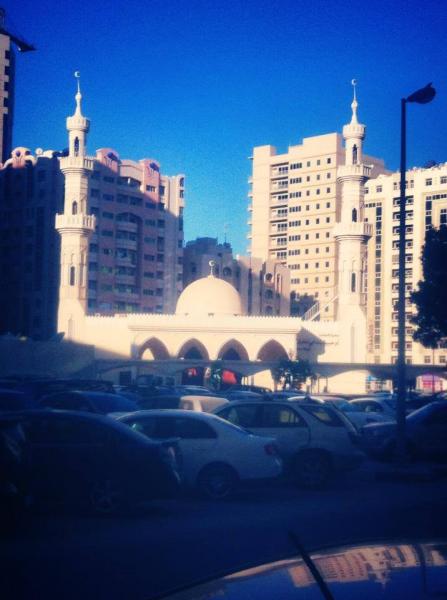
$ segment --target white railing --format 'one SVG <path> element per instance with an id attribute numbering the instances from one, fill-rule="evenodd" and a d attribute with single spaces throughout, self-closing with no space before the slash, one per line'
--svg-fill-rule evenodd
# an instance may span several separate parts
<path id="1" fill-rule="evenodd" d="M 336 292 L 332 298 L 328 301 L 323 304 L 318 301 L 313 305 L 302 315 L 301 319 L 303 320 L 312 321 L 316 319 L 323 311 L 327 307 L 333 304 L 338 298 L 338 293 Z"/>

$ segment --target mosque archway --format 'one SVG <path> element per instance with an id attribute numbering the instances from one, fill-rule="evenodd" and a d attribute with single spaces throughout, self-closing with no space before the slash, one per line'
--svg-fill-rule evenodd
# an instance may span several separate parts
<path id="1" fill-rule="evenodd" d="M 159 339 L 155 338 L 149 338 L 140 348 L 138 354 L 140 359 L 147 360 L 166 360 L 170 358 L 169 352 L 164 344 Z"/>
<path id="2" fill-rule="evenodd" d="M 258 352 L 257 356 L 257 360 L 264 361 L 271 361 L 287 359 L 289 358 L 287 352 L 281 344 L 275 340 L 270 340 L 262 346 Z"/>
<path id="3" fill-rule="evenodd" d="M 180 349 L 177 356 L 178 358 L 191 361 L 198 360 L 198 361 L 209 360 L 209 355 L 205 346 L 200 341 L 193 339 L 184 343 Z M 182 371 L 181 383 L 184 385 L 203 385 L 205 370 L 202 365 L 191 365 Z"/>
<path id="4" fill-rule="evenodd" d="M 217 355 L 219 360 L 226 361 L 248 361 L 249 359 L 248 353 L 244 345 L 237 340 L 233 339 L 228 341 L 222 346 Z M 222 378 L 221 385 L 224 389 L 232 385 L 240 383 L 242 379 L 242 374 L 235 368 L 227 368 L 224 363 L 221 376 Z"/>

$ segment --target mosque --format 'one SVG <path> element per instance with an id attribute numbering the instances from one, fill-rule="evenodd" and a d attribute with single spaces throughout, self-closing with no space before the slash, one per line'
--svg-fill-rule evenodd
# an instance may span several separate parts
<path id="1" fill-rule="evenodd" d="M 232 285 L 214 275 L 212 265 L 210 274 L 186 287 L 178 299 L 175 314 L 147 314 L 133 313 L 106 315 L 87 314 L 87 295 L 89 238 L 95 229 L 95 216 L 89 213 L 87 189 L 90 165 L 86 152 L 86 143 L 89 121 L 82 113 L 81 104 L 82 95 L 78 87 L 75 114 L 67 119 L 69 142 L 68 156 L 61 158 L 61 168 L 65 177 L 64 213 L 56 216 L 56 227 L 61 237 L 61 273 L 58 315 L 58 330 L 67 340 L 95 346 L 95 359 L 112 365 L 129 364 L 140 371 L 173 377 L 179 382 L 187 371 L 201 377 L 207 366 L 218 360 L 247 381 L 272 386 L 270 370 L 280 359 L 307 359 L 325 380 L 323 387 L 333 392 L 364 392 L 368 371 L 366 363 L 366 312 L 364 288 L 364 268 L 367 242 L 372 233 L 372 226 L 364 220 L 364 185 L 370 174 L 371 167 L 362 163 L 362 148 L 366 127 L 357 121 L 357 102 L 354 96 L 351 122 L 342 129 L 345 141 L 345 163 L 339 170 L 336 181 L 341 188 L 341 209 L 333 233 L 338 247 L 338 310 L 334 321 L 306 321 L 296 317 L 266 316 L 250 316 L 243 314 L 241 299 Z M 328 370 L 325 366 L 343 363 L 343 368 Z"/>

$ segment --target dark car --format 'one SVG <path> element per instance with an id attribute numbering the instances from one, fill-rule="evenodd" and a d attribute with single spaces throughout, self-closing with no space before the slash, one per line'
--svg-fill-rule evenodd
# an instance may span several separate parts
<path id="1" fill-rule="evenodd" d="M 262 600 L 285 600 L 372 599 L 391 600 L 404 599 L 421 600 L 432 598 L 447 598 L 447 543 L 443 541 L 427 543 L 389 542 L 340 547 L 309 552 L 297 543 L 297 556 L 261 565 L 254 565 L 242 571 L 234 572 L 164 596 L 165 600 Z"/>
<path id="2" fill-rule="evenodd" d="M 27 409 L 31 408 L 35 408 L 35 402 L 24 392 L 12 389 L 0 389 L 0 412 L 7 411 L 18 411 Z"/>
<path id="3" fill-rule="evenodd" d="M 67 503 L 84 504 L 101 513 L 113 513 L 127 505 L 174 495 L 180 487 L 180 477 L 176 460 L 175 441 L 155 442 L 121 423 L 107 417 L 79 412 L 36 410 L 14 414 L 24 433 L 27 447 L 27 487 L 34 499 L 42 503 L 60 501 Z"/>
<path id="4" fill-rule="evenodd" d="M 37 401 L 44 396 L 65 391 L 77 390 L 103 392 L 113 394 L 115 390 L 111 381 L 86 379 L 64 379 L 42 378 L 29 378 L 9 377 L 0 381 L 0 388 L 5 389 L 11 389 L 25 393 L 33 400 Z"/>
<path id="5" fill-rule="evenodd" d="M 447 461 L 447 401 L 437 401 L 429 404 L 413 412 L 406 417 L 406 428 L 407 450 L 411 457 L 417 459 L 434 459 Z M 362 446 L 369 455 L 381 459 L 391 459 L 395 456 L 397 425 L 393 422 L 388 423 L 377 423 L 366 425 L 362 430 Z"/>
<path id="6" fill-rule="evenodd" d="M 128 412 L 138 410 L 137 404 L 133 401 L 125 397 L 118 394 L 111 394 L 103 392 L 81 391 L 62 391 L 62 392 L 51 394 L 40 399 L 39 404 L 39 408 L 49 408 L 67 410 L 82 411 L 101 414 L 106 414 L 118 412 Z"/>

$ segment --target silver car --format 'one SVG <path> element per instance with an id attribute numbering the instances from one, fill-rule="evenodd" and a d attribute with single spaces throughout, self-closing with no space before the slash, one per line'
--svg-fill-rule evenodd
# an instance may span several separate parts
<path id="1" fill-rule="evenodd" d="M 215 414 L 258 435 L 275 436 L 280 455 L 284 458 L 285 469 L 301 484 L 307 487 L 318 487 L 325 483 L 334 471 L 354 469 L 362 462 L 364 455 L 358 448 L 359 437 L 353 424 L 338 411 L 318 402 L 311 403 L 289 400 L 288 401 L 234 402 L 214 410 Z"/>

